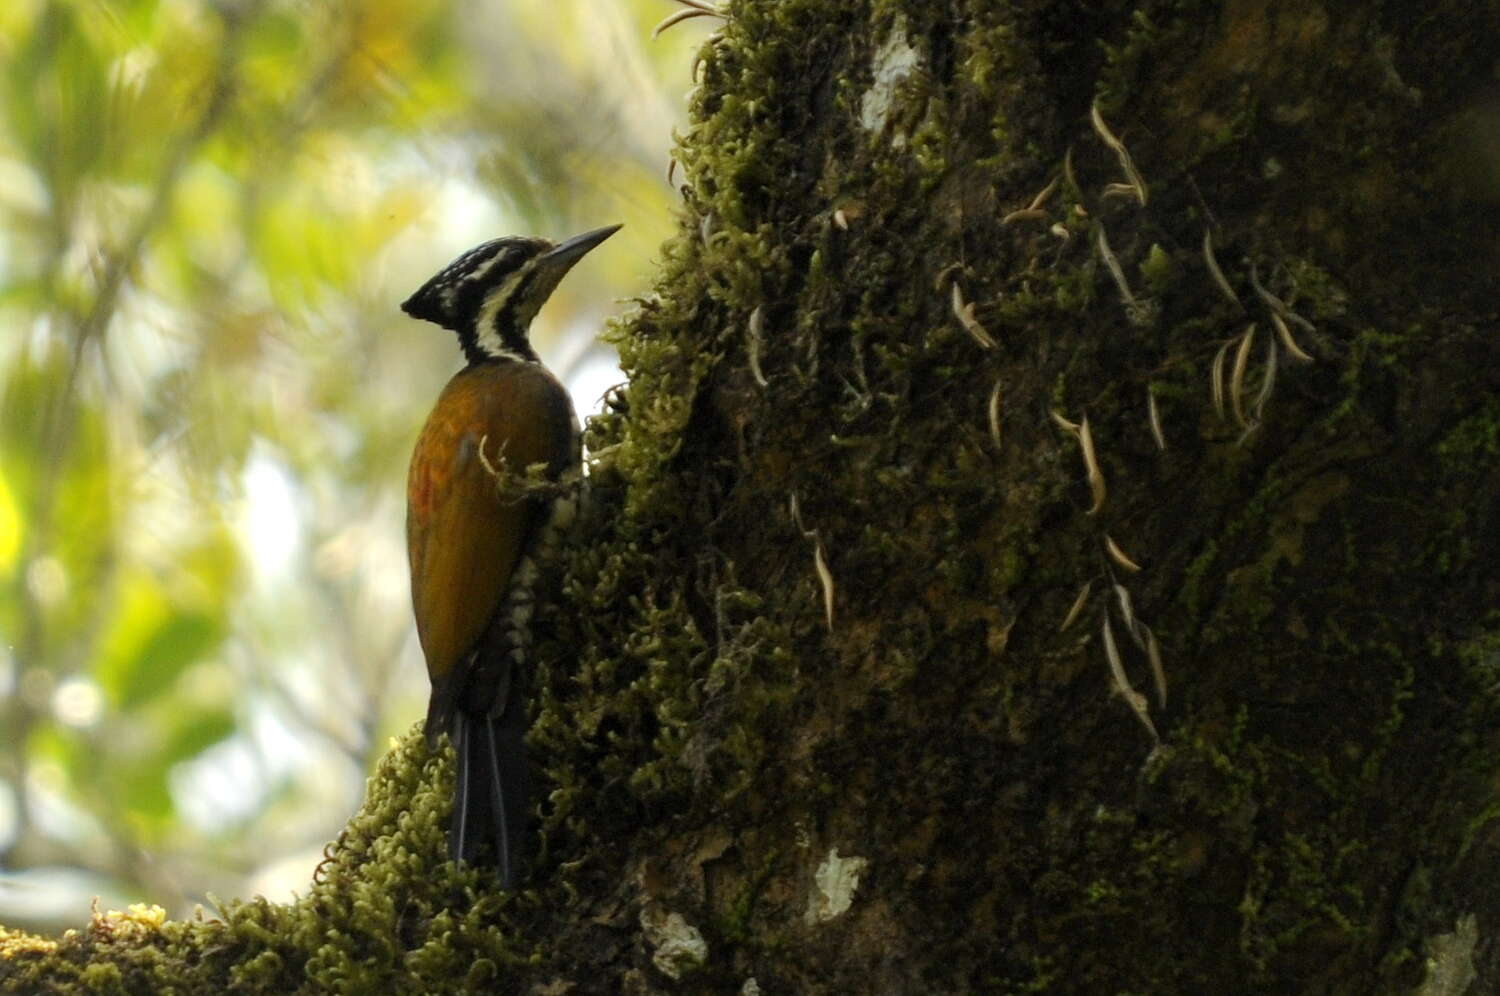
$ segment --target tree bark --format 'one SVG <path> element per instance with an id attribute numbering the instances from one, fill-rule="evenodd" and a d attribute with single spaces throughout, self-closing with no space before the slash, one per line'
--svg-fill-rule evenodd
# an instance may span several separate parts
<path id="1" fill-rule="evenodd" d="M 686 208 L 653 292 L 611 329 L 631 379 L 589 428 L 591 505 L 567 559 L 562 596 L 538 618 L 539 697 L 531 741 L 543 793 L 537 867 L 528 891 L 505 898 L 479 873 L 442 864 L 451 764 L 412 735 L 390 755 L 311 893 L 295 905 L 227 904 L 219 921 L 157 926 L 144 916 L 104 919 L 45 954 L 14 937 L 0 978 L 59 981 L 115 971 L 129 990 L 164 977 L 244 991 L 311 984 L 344 991 L 668 992 L 1486 992 L 1500 985 L 1500 577 L 1500 344 L 1493 287 L 1500 274 L 1500 105 L 1495 4 L 1055 3 L 960 0 L 739 0 L 703 54 L 691 128 L 677 150 Z"/>

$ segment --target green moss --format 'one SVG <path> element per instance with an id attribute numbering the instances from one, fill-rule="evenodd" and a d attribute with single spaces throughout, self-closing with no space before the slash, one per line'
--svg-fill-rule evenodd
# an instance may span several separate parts
<path id="1" fill-rule="evenodd" d="M 1145 258 L 1139 265 L 1145 292 L 1152 296 L 1160 296 L 1167 292 L 1176 278 L 1177 268 L 1171 256 L 1158 244 L 1153 243 Z"/>
<path id="2" fill-rule="evenodd" d="M 452 765 L 429 751 L 415 730 L 382 760 L 365 805 L 333 846 L 309 894 L 288 905 L 260 901 L 221 903 L 218 918 L 167 924 L 141 915 L 97 914 L 87 929 L 65 935 L 50 952 L 7 939 L 5 979 L 26 991 L 67 991 L 69 977 L 81 991 L 291 991 L 309 985 L 328 992 L 412 991 L 426 987 L 446 988 L 452 979 L 496 977 L 500 966 L 523 964 L 534 958 L 530 949 L 515 943 L 517 911 L 535 907 L 536 897 L 507 897 L 489 890 L 491 872 L 458 868 L 442 860 Z"/>
<path id="3" fill-rule="evenodd" d="M 1480 633 L 1459 647 L 1458 654 L 1470 678 L 1483 697 L 1492 704 L 1500 704 L 1500 613 L 1492 612 L 1480 624 Z"/>

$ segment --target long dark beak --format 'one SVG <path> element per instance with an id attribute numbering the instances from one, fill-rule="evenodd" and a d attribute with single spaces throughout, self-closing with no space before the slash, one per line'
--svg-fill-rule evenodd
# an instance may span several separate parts
<path id="1" fill-rule="evenodd" d="M 546 269 L 556 271 L 559 277 L 587 253 L 607 239 L 621 228 L 621 223 L 593 230 L 570 238 L 552 248 L 539 260 Z"/>

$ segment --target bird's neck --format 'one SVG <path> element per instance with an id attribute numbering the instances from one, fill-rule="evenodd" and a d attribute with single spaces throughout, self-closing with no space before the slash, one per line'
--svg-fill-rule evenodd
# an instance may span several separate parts
<path id="1" fill-rule="evenodd" d="M 491 362 L 515 362 L 540 363 L 539 357 L 530 344 L 526 329 L 502 324 L 496 320 L 485 323 L 482 319 L 459 333 L 460 344 L 469 365 Z"/>

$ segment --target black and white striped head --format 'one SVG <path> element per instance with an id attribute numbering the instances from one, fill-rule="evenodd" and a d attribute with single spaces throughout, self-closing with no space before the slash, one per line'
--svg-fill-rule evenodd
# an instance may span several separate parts
<path id="1" fill-rule="evenodd" d="M 621 227 L 613 225 L 588 232 L 555 245 L 546 239 L 531 237 L 508 237 L 490 240 L 461 255 L 417 290 L 401 307 L 411 317 L 433 322 L 456 333 L 466 357 L 471 364 L 497 358 L 534 362 L 538 359 L 527 338 L 530 323 L 562 278 L 577 261 Z"/>

